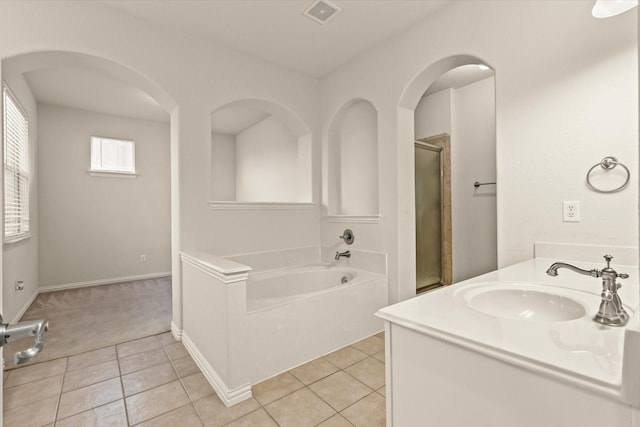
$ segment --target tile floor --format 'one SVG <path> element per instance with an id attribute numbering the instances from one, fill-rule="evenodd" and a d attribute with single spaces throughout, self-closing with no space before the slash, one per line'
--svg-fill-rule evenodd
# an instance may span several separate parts
<path id="1" fill-rule="evenodd" d="M 181 426 L 249 426 L 253 427 L 272 426 L 319 427 L 359 426 L 373 427 L 385 425 L 384 339 L 382 333 L 373 336 L 255 385 L 252 398 L 230 408 L 225 407 L 180 342 L 176 342 L 169 332 L 83 353 L 7 371 L 4 378 L 4 427 L 79 426 Z"/>

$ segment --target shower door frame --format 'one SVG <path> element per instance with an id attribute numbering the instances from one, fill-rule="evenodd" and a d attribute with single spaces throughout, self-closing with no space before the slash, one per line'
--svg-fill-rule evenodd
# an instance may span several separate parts
<path id="1" fill-rule="evenodd" d="M 452 284 L 452 267 L 453 263 L 452 256 L 452 228 L 451 205 L 451 162 L 450 135 L 445 133 L 425 138 L 415 140 L 414 146 L 414 150 L 423 149 L 440 152 L 440 178 L 441 183 L 440 187 L 441 205 L 441 279 L 439 283 L 416 288 L 416 293 L 420 293 L 443 286 Z M 415 208 L 415 196 L 414 198 L 414 210 Z M 418 172 L 414 170 L 414 174 Z"/>

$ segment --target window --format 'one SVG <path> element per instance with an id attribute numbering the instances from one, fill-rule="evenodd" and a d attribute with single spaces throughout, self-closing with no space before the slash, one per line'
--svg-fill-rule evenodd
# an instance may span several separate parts
<path id="1" fill-rule="evenodd" d="M 29 237 L 29 183 L 30 179 L 28 146 L 29 144 L 27 115 L 5 83 L 3 87 L 3 121 L 4 161 L 4 241 L 8 243 L 17 241 Z"/>
<path id="2" fill-rule="evenodd" d="M 135 175 L 135 146 L 134 141 L 99 137 L 91 137 L 91 165 L 90 172 L 109 173 Z"/>

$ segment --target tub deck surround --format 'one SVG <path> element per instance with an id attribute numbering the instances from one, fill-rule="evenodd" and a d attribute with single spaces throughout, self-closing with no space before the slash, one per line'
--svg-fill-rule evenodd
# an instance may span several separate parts
<path id="1" fill-rule="evenodd" d="M 616 399 L 629 400 L 623 394 L 623 372 L 625 353 L 632 350 L 625 347 L 625 336 L 634 333 L 632 325 L 638 323 L 636 319 L 627 327 L 611 327 L 599 325 L 592 320 L 600 305 L 601 279 L 583 276 L 567 270 L 560 270 L 558 277 L 550 277 L 544 272 L 556 260 L 539 258 L 527 261 L 440 289 L 380 310 L 377 315 L 387 321 L 419 333 L 452 343 L 529 370 L 586 388 Z M 586 310 L 586 315 L 574 320 L 553 322 L 539 322 L 508 319 L 483 313 L 470 307 L 466 296 L 483 286 L 493 286 L 499 283 L 519 282 L 527 287 L 567 296 L 581 303 Z M 623 287 L 618 291 L 629 314 L 637 318 L 638 304 L 638 267 L 615 265 L 616 271 L 629 274 L 629 279 L 619 280 Z M 578 266 L 587 269 L 603 267 L 603 263 L 582 263 Z"/>
<path id="2" fill-rule="evenodd" d="M 251 397 L 251 385 L 259 382 L 381 331 L 384 323 L 373 314 L 387 304 L 388 283 L 387 276 L 343 266 L 317 264 L 320 257 L 320 250 L 307 248 L 298 253 L 287 251 L 268 252 L 261 258 L 259 253 L 221 258 L 203 252 L 187 251 L 182 253 L 183 291 L 184 312 L 182 337 L 186 347 L 225 405 L 231 406 Z M 303 266 L 283 266 L 283 258 L 308 261 L 310 257 L 316 264 Z M 237 262 L 238 259 L 254 259 L 261 271 L 253 273 L 251 267 Z M 346 284 L 340 280 L 347 276 Z M 277 268 L 267 270 L 270 265 Z"/>

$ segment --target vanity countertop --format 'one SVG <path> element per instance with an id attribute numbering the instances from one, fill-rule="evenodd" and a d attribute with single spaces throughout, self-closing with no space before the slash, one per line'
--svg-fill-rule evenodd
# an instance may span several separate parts
<path id="1" fill-rule="evenodd" d="M 433 337 L 454 343 L 511 363 L 551 375 L 604 388 L 620 388 L 622 381 L 622 365 L 626 327 L 612 327 L 600 325 L 592 320 L 599 308 L 602 279 L 581 275 L 562 268 L 556 278 L 546 275 L 547 268 L 557 260 L 536 258 L 507 267 L 449 286 L 440 288 L 380 310 L 376 315 L 387 321 Z M 483 313 L 470 307 L 466 295 L 487 281 L 494 285 L 498 282 L 507 282 L 515 287 L 519 284 L 529 288 L 539 285 L 546 291 L 551 288 L 560 295 L 566 295 L 580 302 L 586 310 L 586 314 L 573 320 L 561 321 L 534 321 L 510 319 Z M 628 273 L 630 278 L 617 280 L 623 285 L 618 292 L 625 308 L 631 317 L 630 324 L 636 320 L 639 300 L 639 278 L 637 266 L 624 266 L 613 263 L 612 267 L 620 273 Z M 578 262 L 577 266 L 585 269 L 603 269 L 604 263 Z"/>

